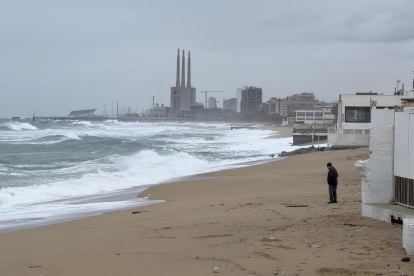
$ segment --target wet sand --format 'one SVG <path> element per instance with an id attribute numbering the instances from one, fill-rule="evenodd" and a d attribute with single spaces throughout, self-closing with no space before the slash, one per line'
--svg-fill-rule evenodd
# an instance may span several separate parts
<path id="1" fill-rule="evenodd" d="M 264 130 L 271 130 L 277 132 L 276 134 L 271 137 L 273 138 L 281 138 L 292 137 L 292 135 L 294 127 L 290 126 L 279 126 L 263 125 L 259 125 L 258 128 Z"/>
<path id="2" fill-rule="evenodd" d="M 155 199 L 164 199 L 164 203 L 128 210 L 109 213 L 99 216 L 70 222 L 0 235 L 0 275 L 209 275 L 213 274 L 213 268 L 218 267 L 221 275 L 397 275 L 413 273 L 414 263 L 400 262 L 406 253 L 401 248 L 402 231 L 400 227 L 361 216 L 361 186 L 358 173 L 354 170 L 354 161 L 368 157 L 368 148 L 352 150 L 321 152 L 291 157 L 279 161 L 248 167 L 205 174 L 202 178 L 151 187 L 140 195 Z M 330 160 L 339 171 L 338 204 L 325 204 L 329 200 L 326 179 L 326 164 Z M 308 205 L 308 207 L 287 207 L 291 205 Z"/>

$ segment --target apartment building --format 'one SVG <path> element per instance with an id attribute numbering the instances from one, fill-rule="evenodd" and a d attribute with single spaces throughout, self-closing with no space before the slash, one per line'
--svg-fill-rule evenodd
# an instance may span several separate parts
<path id="1" fill-rule="evenodd" d="M 242 114 L 253 113 L 258 112 L 262 103 L 262 90 L 261 88 L 253 87 L 248 87 L 243 90 L 242 89 L 240 108 Z"/>

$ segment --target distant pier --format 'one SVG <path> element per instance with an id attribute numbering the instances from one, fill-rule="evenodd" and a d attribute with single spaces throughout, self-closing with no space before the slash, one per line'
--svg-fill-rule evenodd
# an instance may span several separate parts
<path id="1" fill-rule="evenodd" d="M 231 126 L 231 130 L 236 129 L 257 129 L 257 127 L 253 126 Z"/>
<path id="2" fill-rule="evenodd" d="M 90 121 L 101 122 L 111 120 L 116 120 L 122 122 L 179 122 L 183 120 L 181 118 L 181 120 L 177 118 L 154 118 L 146 117 L 148 118 L 142 117 L 139 118 L 135 117 L 117 117 L 95 116 L 82 116 L 76 117 L 60 116 L 54 117 L 56 116 L 33 116 L 32 121 L 34 122 L 38 120 L 49 120 L 72 121 Z"/>

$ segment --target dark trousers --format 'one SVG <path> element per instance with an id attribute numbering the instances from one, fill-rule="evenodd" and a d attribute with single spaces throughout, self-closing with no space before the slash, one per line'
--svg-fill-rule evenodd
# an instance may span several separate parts
<path id="1" fill-rule="evenodd" d="M 330 201 L 331 203 L 335 202 L 336 204 L 337 200 L 337 195 L 336 191 L 337 189 L 337 185 L 329 185 L 329 189 Z"/>

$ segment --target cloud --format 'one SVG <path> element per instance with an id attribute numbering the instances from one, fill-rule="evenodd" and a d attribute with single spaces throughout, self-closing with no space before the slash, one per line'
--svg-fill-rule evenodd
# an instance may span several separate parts
<path id="1" fill-rule="evenodd" d="M 411 1 L 361 0 L 320 0 L 306 1 L 237 0 L 117 1 L 10 1 L 4 4 L 0 12 L 0 95 L 7 95 L 8 104 L 0 103 L 0 117 L 14 116 L 17 109 L 13 107 L 13 102 L 18 103 L 19 111 L 29 116 L 33 109 L 42 110 L 42 114 L 66 112 L 73 109 L 97 107 L 117 101 L 148 107 L 152 94 L 169 106 L 168 88 L 175 83 L 175 56 L 177 48 L 191 50 L 193 61 L 193 84 L 200 90 L 230 90 L 224 97 L 233 97 L 237 87 L 247 83 L 262 86 L 266 97 L 310 91 L 317 93 L 317 97 L 335 99 L 339 93 L 368 90 L 393 89 L 394 78 L 411 79 L 414 37 L 414 6 Z"/>

